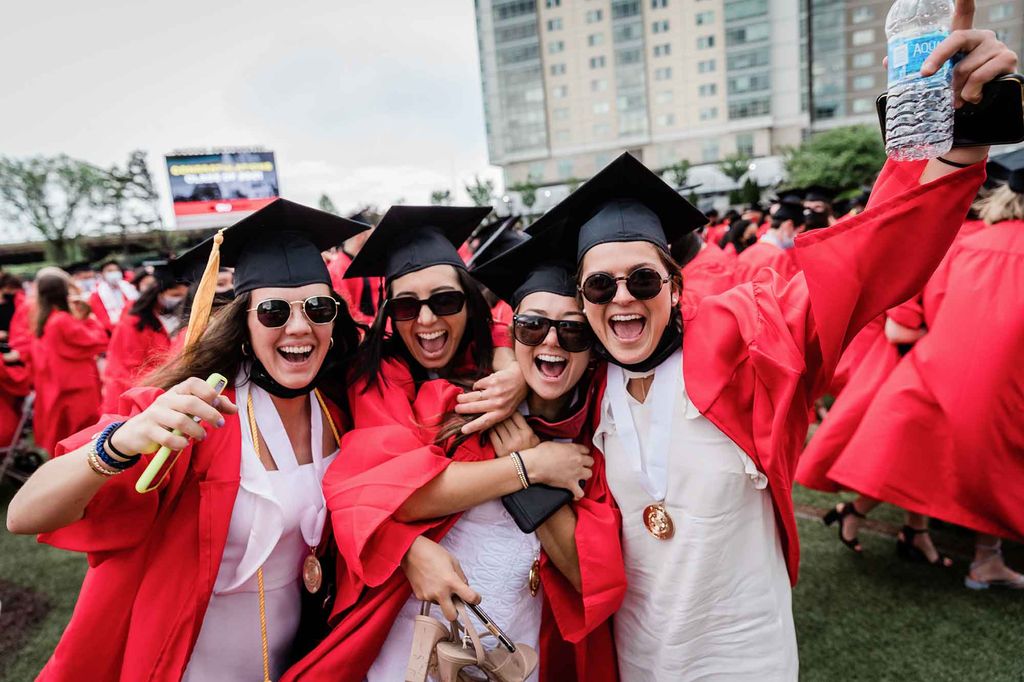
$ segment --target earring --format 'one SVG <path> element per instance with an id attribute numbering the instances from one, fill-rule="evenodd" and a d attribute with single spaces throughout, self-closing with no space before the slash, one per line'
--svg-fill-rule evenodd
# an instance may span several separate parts
<path id="1" fill-rule="evenodd" d="M 243 356 L 247 356 L 247 358 L 250 354 L 250 352 L 249 347 L 247 342 L 243 342 L 241 346 L 241 351 Z"/>
<path id="2" fill-rule="evenodd" d="M 334 339 L 332 336 L 329 341 L 329 350 L 333 348 L 334 344 Z"/>

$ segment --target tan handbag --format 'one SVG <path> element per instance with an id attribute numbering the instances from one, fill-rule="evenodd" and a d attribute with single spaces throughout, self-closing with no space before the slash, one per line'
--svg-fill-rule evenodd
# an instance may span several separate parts
<path id="1" fill-rule="evenodd" d="M 442 682 L 468 682 L 474 679 L 463 672 L 463 668 L 474 667 L 486 674 L 486 679 L 495 682 L 525 682 L 539 664 L 539 656 L 533 648 L 524 644 L 516 643 L 512 652 L 503 647 L 488 651 L 481 645 L 481 636 L 492 636 L 491 632 L 478 633 L 473 625 L 465 603 L 453 596 L 457 611 L 457 619 L 446 626 L 430 614 L 430 603 L 422 602 L 420 615 L 415 617 L 413 642 L 405 682 L 426 682 L 428 674 L 433 674 Z"/>

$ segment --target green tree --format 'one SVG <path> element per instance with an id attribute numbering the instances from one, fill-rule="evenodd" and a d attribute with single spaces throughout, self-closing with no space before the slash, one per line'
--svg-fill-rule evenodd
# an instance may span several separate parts
<path id="1" fill-rule="evenodd" d="M 107 215 L 104 224 L 118 229 L 121 233 L 122 251 L 126 252 L 129 233 L 161 229 L 163 225 L 159 205 L 159 195 L 156 190 L 149 170 L 146 153 L 140 149 L 131 153 L 124 168 L 115 165 L 107 172 L 100 201 L 105 208 Z"/>
<path id="2" fill-rule="evenodd" d="M 334 203 L 326 193 L 322 193 L 318 200 L 318 205 L 319 209 L 325 212 L 337 215 L 339 215 L 339 212 Z"/>
<path id="3" fill-rule="evenodd" d="M 785 165 L 789 177 L 788 184 L 795 186 L 805 186 L 815 184 L 838 191 L 854 188 L 864 185 L 871 185 L 885 161 L 885 154 L 880 135 L 875 127 L 860 125 L 837 128 L 815 134 L 803 142 L 799 147 L 788 152 Z"/>
<path id="4" fill-rule="evenodd" d="M 99 217 L 98 212 L 108 202 L 104 192 L 108 189 L 109 174 L 90 164 L 61 155 L 54 157 L 39 156 L 25 159 L 0 158 L 0 202 L 11 220 L 32 227 L 48 244 L 49 258 L 60 264 L 66 264 L 77 255 L 76 239 L 89 222 Z"/>
<path id="5" fill-rule="evenodd" d="M 569 192 L 571 193 L 575 191 L 583 183 L 582 179 L 574 177 L 569 177 L 565 182 Z"/>
<path id="6" fill-rule="evenodd" d="M 749 156 L 740 152 L 729 155 L 719 162 L 718 166 L 721 171 L 735 183 L 739 184 L 748 171 L 751 160 Z"/>
<path id="7" fill-rule="evenodd" d="M 446 189 L 447 190 L 436 190 L 431 193 L 431 205 L 449 206 L 452 202 L 451 191 Z"/>
<path id="8" fill-rule="evenodd" d="M 737 203 L 747 204 L 760 203 L 762 189 L 753 178 L 747 177 L 739 191 L 739 200 Z"/>
<path id="9" fill-rule="evenodd" d="M 529 211 L 536 202 L 537 194 L 539 186 L 533 176 L 529 175 L 525 181 L 510 186 L 509 190 L 518 193 L 523 204 Z"/>
<path id="10" fill-rule="evenodd" d="M 474 180 L 472 184 L 464 185 L 465 189 L 474 205 L 479 206 L 490 206 L 492 202 L 495 185 L 492 179 L 481 180 L 478 176 L 474 176 Z"/>
<path id="11" fill-rule="evenodd" d="M 685 159 L 681 159 L 664 170 L 668 175 L 670 183 L 677 188 L 683 187 L 688 184 L 688 174 L 691 168 L 691 163 Z"/>

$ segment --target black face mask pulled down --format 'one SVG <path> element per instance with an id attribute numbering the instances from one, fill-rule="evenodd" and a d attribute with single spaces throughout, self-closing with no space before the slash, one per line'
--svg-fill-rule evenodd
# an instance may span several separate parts
<path id="1" fill-rule="evenodd" d="M 325 363 L 309 385 L 294 389 L 283 386 L 274 379 L 259 360 L 253 356 L 249 370 L 249 379 L 256 385 L 275 397 L 286 399 L 296 398 L 307 394 L 315 388 L 324 372 Z"/>
<path id="2" fill-rule="evenodd" d="M 599 342 L 595 342 L 594 351 L 601 358 L 624 369 L 632 372 L 645 373 L 651 371 L 667 359 L 672 353 L 681 348 L 683 333 L 682 317 L 679 309 L 674 309 L 667 325 L 658 344 L 650 356 L 641 362 L 630 364 L 621 363 L 613 357 Z"/>

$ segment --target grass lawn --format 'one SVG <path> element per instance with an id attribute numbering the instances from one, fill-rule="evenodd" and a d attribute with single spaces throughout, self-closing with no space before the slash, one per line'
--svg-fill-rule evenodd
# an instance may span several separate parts
<path id="1" fill-rule="evenodd" d="M 901 522 L 898 510 L 884 507 L 871 516 L 881 521 L 877 530 L 861 534 L 866 556 L 858 558 L 837 542 L 835 531 L 810 518 L 800 520 L 803 554 L 800 582 L 794 593 L 794 610 L 800 646 L 802 679 L 809 681 L 953 680 L 1024 681 L 1024 594 L 969 592 L 961 583 L 972 538 L 961 530 L 944 527 L 935 532 L 938 543 L 963 561 L 951 572 L 902 563 L 895 556 L 894 539 L 885 533 Z M 0 682 L 20 682 L 31 679 L 47 658 L 69 617 L 85 567 L 84 557 L 38 545 L 33 538 L 15 537 L 0 529 L 0 598 L 7 602 L 5 584 L 29 588 L 45 598 L 50 611 L 22 638 L 14 652 L 4 650 L 5 639 L 0 636 Z M 834 497 L 799 489 L 795 498 L 805 512 L 834 503 Z M 1006 552 L 1012 565 L 1024 568 L 1024 551 L 1014 546 Z M 0 633 L 18 632 L 21 625 L 1 614 Z M 0 509 L 4 510 L 12 491 L 0 487 Z"/>

